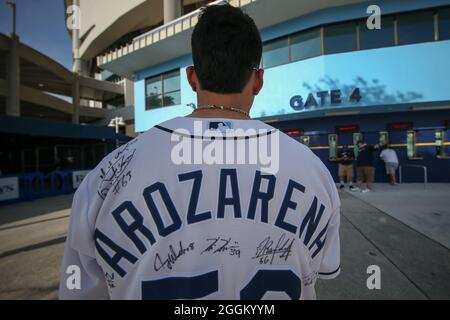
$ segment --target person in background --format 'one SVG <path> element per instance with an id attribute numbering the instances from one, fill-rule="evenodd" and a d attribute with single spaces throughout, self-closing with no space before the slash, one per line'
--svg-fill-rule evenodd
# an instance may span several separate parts
<path id="1" fill-rule="evenodd" d="M 372 145 L 368 145 L 365 141 L 361 140 L 357 142 L 358 151 L 358 155 L 356 160 L 358 188 L 355 188 L 354 191 L 362 190 L 363 194 L 364 193 L 370 192 L 372 188 L 374 180 L 375 170 L 374 153 L 380 148 L 380 144 Z M 366 188 L 362 189 L 363 182 L 367 183 L 366 184 Z"/>
<path id="2" fill-rule="evenodd" d="M 398 168 L 399 164 L 399 161 L 396 153 L 393 149 L 388 146 L 386 146 L 386 148 L 381 152 L 380 157 L 385 163 L 386 171 L 386 172 L 390 177 L 392 186 L 393 185 L 397 185 L 396 178 L 396 172 Z"/>
<path id="3" fill-rule="evenodd" d="M 345 147 L 341 150 L 339 152 L 337 160 L 339 161 L 338 166 L 338 173 L 340 181 L 339 189 L 345 188 L 345 178 L 347 178 L 347 182 L 349 185 L 349 189 L 352 190 L 354 189 L 353 182 L 354 172 L 354 168 L 353 163 L 355 159 L 354 152 L 347 147 L 343 146 Z"/>

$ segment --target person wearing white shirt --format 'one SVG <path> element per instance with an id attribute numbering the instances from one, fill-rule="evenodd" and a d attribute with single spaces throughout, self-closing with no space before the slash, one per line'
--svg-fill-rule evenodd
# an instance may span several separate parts
<path id="1" fill-rule="evenodd" d="M 388 146 L 381 152 L 380 157 L 385 163 L 386 169 L 386 173 L 390 176 L 392 185 L 397 185 L 396 178 L 396 169 L 397 171 L 399 165 L 399 161 L 396 153 L 393 149 Z"/>

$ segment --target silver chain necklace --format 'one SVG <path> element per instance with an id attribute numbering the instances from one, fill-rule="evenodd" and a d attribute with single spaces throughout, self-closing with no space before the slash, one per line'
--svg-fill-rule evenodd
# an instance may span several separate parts
<path id="1" fill-rule="evenodd" d="M 211 105 L 208 105 L 204 106 L 198 106 L 195 110 L 195 111 L 207 109 L 213 109 L 226 110 L 243 114 L 249 118 L 250 118 L 250 114 L 247 112 L 243 110 L 236 108 L 223 106 Z"/>

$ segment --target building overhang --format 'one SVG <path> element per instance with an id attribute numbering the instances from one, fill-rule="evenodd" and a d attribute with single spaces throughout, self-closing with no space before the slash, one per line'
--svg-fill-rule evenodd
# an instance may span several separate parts
<path id="1" fill-rule="evenodd" d="M 69 119 L 73 112 L 73 105 L 69 99 L 65 99 L 57 96 L 72 97 L 74 81 L 77 79 L 80 88 L 79 93 L 81 99 L 100 101 L 107 101 L 116 97 L 124 95 L 124 87 L 118 84 L 81 76 L 77 75 L 49 57 L 24 44 L 19 42 L 17 51 L 20 61 L 20 95 L 21 103 L 28 109 L 35 107 L 40 110 L 24 110 L 27 115 L 51 114 L 56 115 L 58 119 Z M 0 33 L 0 97 L 4 97 L 8 96 L 9 92 L 8 84 L 6 80 L 6 71 L 8 60 L 9 49 L 11 45 L 12 38 Z M 107 109 L 84 107 L 80 107 L 80 117 L 88 122 L 104 117 L 107 113 Z"/>
<path id="2" fill-rule="evenodd" d="M 131 138 L 121 134 L 116 134 L 113 128 L 79 125 L 55 121 L 51 121 L 44 119 L 39 119 L 23 117 L 4 116 L 0 116 L 0 132 L 6 134 L 29 135 L 34 136 L 57 137 L 80 139 L 99 139 L 129 141 Z"/>
<path id="3" fill-rule="evenodd" d="M 196 10 L 169 23 L 148 32 L 134 39 L 129 45 L 97 57 L 97 65 L 101 68 L 130 79 L 140 70 L 172 60 L 178 57 L 184 56 L 191 53 L 190 41 L 193 29 L 198 21 L 200 10 Z M 327 8 L 365 2 L 362 0 L 324 0 L 310 1 L 288 0 L 229 0 L 230 5 L 241 8 L 252 17 L 260 30 L 286 22 L 300 16 Z M 216 4 L 224 2 L 220 0 L 210 4 Z"/>

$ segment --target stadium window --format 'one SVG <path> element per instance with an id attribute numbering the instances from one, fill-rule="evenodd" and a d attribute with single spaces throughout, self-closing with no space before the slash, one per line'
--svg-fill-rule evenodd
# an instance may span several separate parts
<path id="1" fill-rule="evenodd" d="M 438 12 L 439 22 L 439 40 L 446 40 L 450 39 L 450 7 L 445 7 L 447 8 L 440 8 Z"/>
<path id="2" fill-rule="evenodd" d="M 433 11 L 422 11 L 418 12 L 415 12 L 403 14 L 397 16 L 398 33 L 399 43 L 401 45 L 409 44 L 432 41 L 434 40 L 434 15 Z"/>
<path id="3" fill-rule="evenodd" d="M 320 29 L 312 29 L 314 30 L 305 31 L 291 36 L 290 46 L 291 54 L 291 61 L 303 60 L 306 59 L 321 55 L 321 40 Z"/>
<path id="4" fill-rule="evenodd" d="M 288 63 L 289 59 L 288 38 L 287 37 L 280 39 L 266 43 L 263 47 L 263 68 L 268 68 L 279 65 Z"/>
<path id="5" fill-rule="evenodd" d="M 367 28 L 367 20 L 360 21 L 360 49 L 371 49 L 391 46 L 395 46 L 395 40 L 394 17 L 392 16 L 381 17 L 381 29 L 375 29 L 371 30 Z"/>
<path id="6" fill-rule="evenodd" d="M 324 31 L 324 50 L 325 54 L 331 54 L 357 50 L 356 22 L 348 22 L 331 25 L 325 26 Z"/>
<path id="7" fill-rule="evenodd" d="M 181 104 L 180 76 L 179 70 L 169 72 L 161 75 L 145 79 L 146 110 L 169 106 L 177 105 Z"/>

